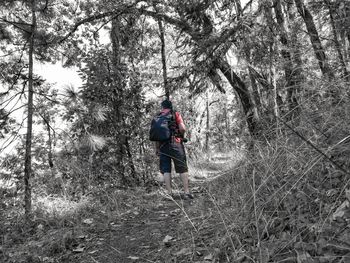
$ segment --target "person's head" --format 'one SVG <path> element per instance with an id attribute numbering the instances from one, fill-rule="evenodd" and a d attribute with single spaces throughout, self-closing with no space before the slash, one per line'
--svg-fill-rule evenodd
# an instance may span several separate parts
<path id="1" fill-rule="evenodd" d="M 161 103 L 162 108 L 165 109 L 172 109 L 172 102 L 170 100 L 166 99 Z"/>

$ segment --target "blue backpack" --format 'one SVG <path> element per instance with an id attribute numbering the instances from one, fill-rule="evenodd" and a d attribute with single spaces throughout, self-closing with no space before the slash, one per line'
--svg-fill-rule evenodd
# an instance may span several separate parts
<path id="1" fill-rule="evenodd" d="M 149 134 L 149 139 L 152 141 L 158 141 L 162 142 L 169 141 L 171 138 L 175 133 L 176 128 L 176 124 L 174 114 L 172 110 L 167 114 L 163 114 L 161 113 L 153 118 Z"/>

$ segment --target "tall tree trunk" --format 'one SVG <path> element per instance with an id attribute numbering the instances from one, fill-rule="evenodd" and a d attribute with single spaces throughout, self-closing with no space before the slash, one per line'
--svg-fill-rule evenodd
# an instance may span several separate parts
<path id="1" fill-rule="evenodd" d="M 259 121 L 261 113 L 262 108 L 261 107 L 262 105 L 258 87 L 255 78 L 254 78 L 252 73 L 250 67 L 248 67 L 248 72 L 251 84 L 252 102 L 254 109 L 255 118 Z M 246 60 L 250 64 L 248 65 L 252 64 L 251 55 L 251 50 L 247 44 L 243 43 L 243 48 Z M 242 17 L 243 13 L 243 12 L 240 0 L 234 0 L 235 4 L 237 15 L 240 19 Z"/>
<path id="2" fill-rule="evenodd" d="M 46 128 L 48 135 L 47 148 L 48 146 L 48 163 L 53 175 L 53 169 L 54 165 L 53 161 L 52 144 L 52 138 L 50 120 L 49 114 L 42 115 L 40 114 L 46 126 Z"/>
<path id="3" fill-rule="evenodd" d="M 293 10 L 293 4 L 289 1 L 286 5 L 287 18 L 287 22 L 290 38 L 291 39 L 290 44 L 291 51 L 293 63 L 295 65 L 293 70 L 294 72 L 293 77 L 296 78 L 292 81 L 294 82 L 298 85 L 304 81 L 303 70 L 303 64 L 301 56 L 302 49 L 298 35 L 298 31 L 300 27 L 300 26 L 299 22 L 295 20 L 296 14 Z"/>
<path id="4" fill-rule="evenodd" d="M 209 137 L 210 121 L 209 100 L 209 91 L 207 91 L 206 98 L 206 128 L 205 145 L 205 150 L 207 154 L 208 158 L 209 156 Z"/>
<path id="5" fill-rule="evenodd" d="M 120 19 L 121 18 L 117 17 L 112 20 L 112 26 L 110 36 L 112 44 L 113 56 L 114 67 L 115 67 L 120 64 L 121 60 L 120 52 L 121 50 L 121 46 L 120 41 L 121 43 L 120 34 Z"/>
<path id="6" fill-rule="evenodd" d="M 133 158 L 134 160 L 130 147 L 129 138 L 126 134 L 125 140 L 125 144 L 126 152 L 128 157 L 129 165 L 134 182 L 134 183 L 139 184 L 139 180 L 134 163 Z"/>
<path id="7" fill-rule="evenodd" d="M 165 47 L 166 49 L 165 40 L 165 33 L 163 24 L 161 19 L 159 17 L 157 20 L 159 31 L 159 35 L 161 43 L 161 54 L 162 68 L 163 82 L 165 94 L 167 99 L 169 100 L 170 98 L 170 92 L 167 79 L 167 71 L 166 58 L 166 54 Z M 158 10 L 155 2 L 153 5 L 156 12 L 158 13 Z"/>
<path id="8" fill-rule="evenodd" d="M 262 2 L 262 6 L 264 11 L 264 15 L 268 28 L 269 28 L 267 44 L 268 44 L 269 64 L 269 78 L 268 82 L 269 82 L 271 88 L 268 90 L 269 94 L 269 105 L 270 105 L 269 109 L 272 109 L 272 116 L 279 117 L 280 97 L 277 88 L 275 78 L 276 80 L 275 63 L 275 55 L 277 48 L 275 37 L 275 23 L 273 19 L 272 10 L 271 8 L 272 4 L 270 0 Z M 270 119 L 277 122 L 275 117 Z"/>
<path id="9" fill-rule="evenodd" d="M 160 33 L 161 47 L 162 68 L 163 72 L 163 80 L 165 93 L 168 100 L 170 99 L 170 93 L 167 81 L 167 67 L 166 62 L 165 43 L 165 34 L 162 22 L 159 18 L 158 20 L 158 24 Z"/>
<path id="10" fill-rule="evenodd" d="M 349 61 L 349 53 L 348 40 L 346 38 L 346 32 L 340 32 L 340 37 L 341 45 L 343 48 L 344 60 L 347 64 Z"/>
<path id="11" fill-rule="evenodd" d="M 281 54 L 284 61 L 283 65 L 285 74 L 286 82 L 287 95 L 288 111 L 288 115 L 287 115 L 289 119 L 293 119 L 298 108 L 299 104 L 296 95 L 299 88 L 301 77 L 297 75 L 301 71 L 296 70 L 293 65 L 292 56 L 289 50 L 291 47 L 286 28 L 285 23 L 284 15 L 282 11 L 281 0 L 274 0 L 273 5 L 277 22 L 279 34 L 280 34 L 280 41 L 282 45 Z"/>
<path id="12" fill-rule="evenodd" d="M 47 133 L 48 131 L 48 139 L 47 143 L 48 149 L 48 163 L 53 175 L 53 169 L 54 165 L 53 160 L 52 146 L 52 142 L 51 127 L 48 118 L 46 120 L 45 118 Z"/>
<path id="13" fill-rule="evenodd" d="M 259 119 L 261 114 L 262 106 L 259 90 L 259 88 L 255 79 L 252 72 L 250 67 L 248 67 L 248 71 L 251 84 L 252 90 L 252 96 L 253 94 L 252 100 L 254 105 L 255 111 L 256 119 Z"/>
<path id="14" fill-rule="evenodd" d="M 53 160 L 52 145 L 52 141 L 51 130 L 49 126 L 47 128 L 49 138 L 48 141 L 49 152 L 48 153 L 48 163 L 50 168 L 52 169 L 54 166 Z"/>
<path id="15" fill-rule="evenodd" d="M 330 18 L 330 21 L 333 33 L 333 40 L 335 44 L 335 47 L 337 52 L 339 63 L 341 67 L 343 74 L 343 78 L 347 78 L 346 79 L 348 82 L 350 79 L 349 73 L 347 70 L 343 55 L 341 50 L 341 46 L 340 42 L 338 38 L 337 29 L 335 23 L 334 15 L 332 7 L 330 0 L 324 0 L 324 2 L 326 5 L 327 6 Z"/>
<path id="16" fill-rule="evenodd" d="M 350 56 L 350 31 L 347 35 L 348 42 L 347 43 L 347 47 L 346 50 L 347 48 L 348 59 Z"/>
<path id="17" fill-rule="evenodd" d="M 113 55 L 112 58 L 113 63 L 112 78 L 114 78 L 116 82 L 117 96 L 122 98 L 123 90 L 123 83 L 121 79 L 123 77 L 120 72 L 121 62 L 122 64 L 121 55 L 122 50 L 121 46 L 120 17 L 117 17 L 112 20 L 112 26 L 110 35 L 112 46 Z M 124 155 L 125 154 L 124 147 L 124 134 L 121 130 L 123 129 L 118 129 L 115 133 L 115 141 L 117 142 L 116 163 L 116 168 L 118 172 L 121 177 L 122 184 L 126 184 L 127 180 L 125 176 Z M 115 123 L 117 123 L 122 126 L 123 120 L 122 103 L 120 103 L 120 100 L 116 99 L 116 103 L 114 103 Z"/>
<path id="18" fill-rule="evenodd" d="M 112 26 L 111 35 L 113 51 L 113 60 L 115 64 L 114 74 L 117 76 L 118 96 L 123 99 L 119 104 L 114 106 L 118 112 L 117 121 L 122 129 L 116 132 L 118 144 L 117 163 L 117 168 L 120 173 L 122 180 L 122 185 L 131 185 L 139 183 L 139 180 L 134 163 L 129 140 L 130 136 L 125 128 L 128 127 L 125 114 L 123 108 L 127 101 L 124 101 L 125 95 L 124 90 L 125 86 L 124 81 L 126 77 L 125 69 L 127 71 L 127 66 L 123 63 L 122 58 L 123 53 L 122 44 L 126 37 L 120 31 L 122 25 L 119 18 L 112 19 Z M 130 173 L 126 173 L 129 171 L 125 168 L 129 168 Z M 121 66 L 126 68 L 116 68 Z M 132 178 L 126 176 L 130 174 Z"/>
<path id="19" fill-rule="evenodd" d="M 26 144 L 25 161 L 24 174 L 25 196 L 24 195 L 25 210 L 25 214 L 28 220 L 31 212 L 31 187 L 30 182 L 32 171 L 32 157 L 31 153 L 32 143 L 32 121 L 34 108 L 33 103 L 33 60 L 34 46 L 34 42 L 36 27 L 36 21 L 35 0 L 32 0 L 31 5 L 32 3 L 32 11 L 31 9 L 32 16 L 31 33 L 29 43 L 29 62 L 28 85 L 28 112 L 27 123 Z"/>
<path id="20" fill-rule="evenodd" d="M 331 79 L 335 78 L 334 77 L 333 73 L 329 67 L 328 64 L 325 52 L 323 47 L 317 30 L 312 15 L 303 2 L 303 0 L 294 0 L 295 4 L 300 15 L 303 19 L 305 23 L 309 37 L 317 60 L 318 60 L 319 66 L 323 75 L 330 78 Z"/>

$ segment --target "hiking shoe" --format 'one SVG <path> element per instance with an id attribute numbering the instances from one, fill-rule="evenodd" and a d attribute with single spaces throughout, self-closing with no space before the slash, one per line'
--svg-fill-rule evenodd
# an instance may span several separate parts
<path id="1" fill-rule="evenodd" d="M 193 200 L 194 198 L 194 196 L 190 193 L 185 193 L 183 197 L 184 200 Z"/>

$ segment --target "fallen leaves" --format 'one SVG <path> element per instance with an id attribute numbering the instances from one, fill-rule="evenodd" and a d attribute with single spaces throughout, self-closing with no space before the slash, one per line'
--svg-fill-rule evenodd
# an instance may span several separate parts
<path id="1" fill-rule="evenodd" d="M 84 252 L 85 248 L 85 245 L 80 244 L 75 248 L 71 250 L 76 253 L 80 253 Z"/>
<path id="2" fill-rule="evenodd" d="M 171 244 L 171 242 L 174 238 L 172 236 L 168 235 L 166 235 L 162 242 L 165 244 L 163 245 L 170 246 Z"/>
<path id="3" fill-rule="evenodd" d="M 204 261 L 213 261 L 214 258 L 212 254 L 210 254 L 204 257 Z"/>
<path id="4" fill-rule="evenodd" d="M 140 258 L 136 256 L 129 256 L 126 258 L 133 260 L 139 260 Z"/>
<path id="5" fill-rule="evenodd" d="M 191 248 L 182 248 L 182 249 L 174 254 L 175 256 L 179 256 L 188 255 L 192 254 L 192 252 Z"/>
<path id="6" fill-rule="evenodd" d="M 349 206 L 350 208 L 350 204 L 348 200 L 344 201 L 337 209 L 333 214 L 332 217 L 333 220 L 337 220 L 337 218 L 341 218 L 344 217 L 346 212 L 349 212 L 350 214 Z"/>
<path id="7" fill-rule="evenodd" d="M 93 219 L 91 218 L 87 218 L 89 219 L 84 219 L 82 222 L 85 224 L 89 225 L 93 224 Z"/>

